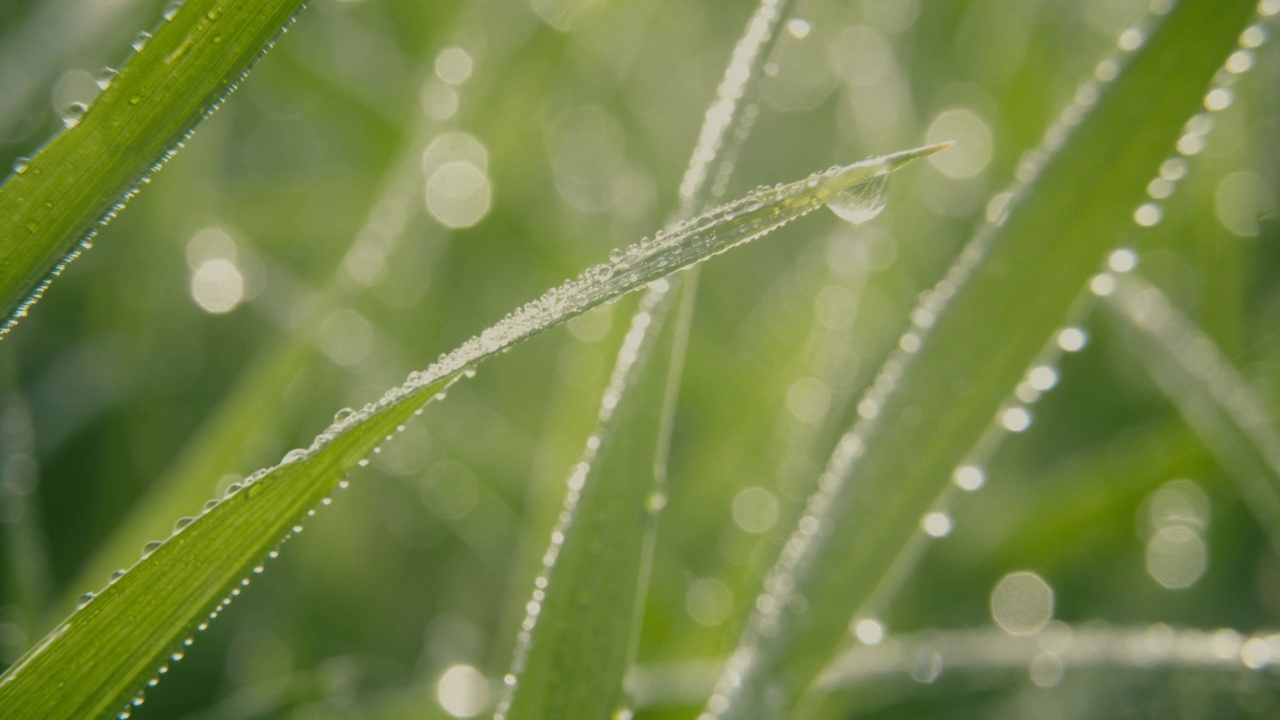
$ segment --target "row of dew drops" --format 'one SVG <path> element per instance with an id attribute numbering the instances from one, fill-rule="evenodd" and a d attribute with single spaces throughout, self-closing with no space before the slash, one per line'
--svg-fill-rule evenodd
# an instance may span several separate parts
<path id="1" fill-rule="evenodd" d="M 764 593 L 758 599 L 757 633 L 768 636 L 776 628 L 782 609 L 787 606 L 795 582 L 791 573 L 796 568 L 849 467 L 864 451 L 860 423 L 842 438 L 819 482 L 819 491 L 810 497 L 796 533 L 786 542 L 779 562 L 766 578 Z M 1087 331 L 1075 325 L 1060 329 L 1013 392 L 1017 402 L 1006 404 L 998 413 L 991 431 L 984 436 L 974 453 L 955 470 L 951 479 L 957 489 L 968 492 L 978 491 L 987 482 L 981 461 L 1004 432 L 1019 433 L 1028 429 L 1034 420 L 1028 407 L 1058 384 L 1057 355 L 1081 351 L 1088 343 Z M 897 351 L 888 360 L 856 408 L 860 421 L 873 422 L 905 370 L 906 358 L 921 349 L 925 333 L 983 256 L 992 233 L 988 232 L 967 247 L 945 277 L 935 287 L 922 293 L 910 317 L 912 328 L 899 339 Z M 1191 118 L 1175 146 L 1176 156 L 1161 164 L 1159 174 L 1146 188 L 1151 201 L 1168 198 L 1187 170 L 1185 158 L 1199 153 L 1213 124 L 1210 114 L 1231 106 L 1231 84 L 1254 65 L 1253 53 L 1267 38 L 1267 27 L 1256 21 L 1240 35 L 1238 46 L 1218 73 L 1203 103 L 1205 111 Z M 1025 154 L 1015 173 L 1015 186 L 994 196 L 986 209 L 991 228 L 1006 220 L 1010 201 L 1037 177 L 1042 167 L 1096 103 L 1103 86 L 1119 76 L 1120 60 L 1113 56 L 1098 63 L 1093 78 L 1078 89 L 1072 102 L 1046 132 L 1040 147 Z M 713 719 L 730 705 L 727 693 L 742 683 L 744 670 L 752 664 L 756 649 L 745 643 L 733 654 L 701 719 Z M 1088 289 L 1093 295 L 1106 296 L 1116 289 L 1115 275 L 1135 269 L 1139 256 L 1131 249 L 1118 249 L 1106 259 L 1106 269 L 1090 279 Z M 944 493 L 939 508 L 927 512 L 919 523 L 926 536 L 940 539 L 952 533 L 954 522 L 945 505 L 953 501 L 951 493 Z M 1116 46 L 1121 56 L 1135 52 L 1145 43 L 1147 31 L 1133 26 L 1122 32 Z M 1133 221 L 1142 228 L 1158 224 L 1163 214 L 1154 202 L 1144 202 L 1134 213 Z M 1260 19 L 1280 14 L 1280 0 L 1261 0 L 1255 8 Z M 1167 14 L 1173 7 L 1172 0 L 1151 0 L 1148 19 Z M 872 217 L 879 211 L 876 202 L 862 203 Z M 874 619 L 863 619 L 863 628 L 880 627 Z"/>
<path id="2" fill-rule="evenodd" d="M 1267 39 L 1267 28 L 1255 22 L 1240 35 L 1238 46 L 1217 74 L 1203 102 L 1204 111 L 1188 121 L 1175 145 L 1175 155 L 1159 165 L 1158 175 L 1146 187 L 1147 199 L 1133 212 L 1133 222 L 1140 227 L 1156 226 L 1164 216 L 1159 202 L 1170 197 L 1188 170 L 1186 158 L 1200 153 L 1205 146 L 1205 136 L 1213 127 L 1212 115 L 1231 106 L 1231 84 L 1254 65 L 1252 52 Z M 1058 332 L 1053 342 L 1015 390 L 1014 395 L 1019 402 L 1005 407 L 998 414 L 996 421 L 1000 430 L 1019 434 L 1030 427 L 1033 418 L 1028 408 L 1045 392 L 1056 386 L 1058 375 L 1051 358 L 1059 351 L 1071 353 L 1083 349 L 1089 337 L 1080 327 L 1068 327 Z M 1116 274 L 1127 273 L 1136 267 L 1139 258 L 1132 249 L 1118 249 L 1107 258 L 1105 270 L 1090 278 L 1088 289 L 1093 296 L 1106 297 L 1116 291 Z M 973 491 L 983 487 L 984 476 L 979 464 L 967 463 L 956 470 L 952 480 L 960 490 Z M 951 530 L 950 516 L 943 510 L 929 512 L 921 521 L 922 529 L 931 537 L 945 537 Z M 1117 45 L 1122 52 L 1131 52 L 1140 47 L 1145 36 L 1139 29 L 1131 28 L 1123 32 Z M 935 302 L 927 293 L 913 316 L 913 323 L 921 327 L 932 319 L 931 306 Z M 1117 63 L 1110 58 L 1101 62 L 1094 73 L 1099 82 L 1107 82 L 1115 77 Z M 1090 106 L 1096 99 L 1099 88 L 1093 83 L 1087 83 L 1076 95 L 1076 105 Z M 1263 0 L 1257 8 L 1260 17 L 1268 17 L 1280 13 L 1280 0 Z M 920 343 L 913 333 L 908 333 L 900 340 L 900 348 L 909 352 Z M 1065 112 L 1069 124 L 1083 116 L 1083 109 Z M 1046 141 L 1050 143 L 1066 134 L 1055 126 Z M 1006 215 L 1001 211 L 988 216 L 997 225 Z M 1153 12 L 1167 11 L 1166 3 L 1153 3 Z"/>
<path id="3" fill-rule="evenodd" d="M 1139 227 L 1153 227 L 1161 221 L 1163 213 L 1159 202 L 1170 197 L 1188 170 L 1186 158 L 1199 154 L 1213 125 L 1211 114 L 1229 108 L 1233 97 L 1230 88 L 1238 77 L 1254 66 L 1253 52 L 1267 39 L 1267 27 L 1255 22 L 1240 35 L 1237 48 L 1228 58 L 1203 100 L 1204 111 L 1189 120 L 1175 146 L 1175 155 L 1161 164 L 1158 173 L 1146 188 L 1147 199 L 1134 211 L 1132 221 Z M 1088 334 L 1080 327 L 1068 326 L 1059 331 L 1013 392 L 1017 402 L 1000 409 L 995 421 L 995 433 L 1021 433 L 1030 427 L 1033 419 L 1029 407 L 1058 383 L 1057 355 L 1081 351 L 1088 342 Z M 1004 577 L 992 594 L 992 616 L 999 626 L 1011 635 L 1032 635 L 1046 626 L 1052 616 L 1052 589 L 1035 573 L 1019 572 Z M 1076 94 L 1075 103 L 1046 135 L 1046 146 L 1030 155 L 1019 168 L 1019 182 L 1030 183 L 1044 160 L 1097 99 L 1100 85 L 1117 77 L 1118 62 L 1107 58 L 1094 69 L 1097 82 L 1086 83 Z M 1205 656 L 1226 660 L 1235 659 L 1246 668 L 1259 669 L 1280 660 L 1280 636 L 1241 637 L 1234 630 L 1224 629 L 1212 634 L 1212 652 Z M 1109 297 L 1117 287 L 1116 275 L 1130 272 L 1137 266 L 1138 256 L 1132 249 L 1120 248 L 1108 255 L 1104 270 L 1093 276 L 1087 285 L 1090 296 Z M 916 328 L 928 328 L 952 286 L 944 282 L 924 294 L 911 319 Z M 1053 687 L 1062 678 L 1062 661 L 1050 653 L 1033 660 L 1030 669 L 1033 681 L 1043 687 Z M 986 477 L 980 463 L 970 460 L 958 466 L 951 478 L 956 489 L 974 493 L 985 485 Z M 944 538 L 954 530 L 952 516 L 945 508 L 929 511 L 920 521 L 921 530 L 931 538 Z M 865 645 L 876 645 L 886 637 L 883 623 L 873 618 L 860 618 L 850 625 L 853 635 Z M 930 650 L 927 662 L 916 662 L 912 677 L 921 682 L 933 682 L 942 672 L 942 655 Z M 997 225 L 1005 220 L 1007 203 L 1015 194 L 1011 191 L 996 196 L 988 207 L 988 220 Z M 1125 53 L 1138 49 L 1146 37 L 1142 31 L 1132 27 L 1123 32 L 1117 46 Z M 1280 0 L 1264 0 L 1256 7 L 1260 18 L 1280 14 Z M 858 407 L 860 417 L 873 418 L 878 406 L 873 392 Z M 919 347 L 919 337 L 910 331 L 898 343 L 903 352 L 910 353 Z M 1151 5 L 1153 14 L 1166 13 L 1170 5 L 1159 0 Z M 1006 600 L 1017 597 L 1023 605 L 1015 608 Z M 979 443 L 985 451 L 993 443 Z M 941 503 L 953 502 L 946 494 Z"/>

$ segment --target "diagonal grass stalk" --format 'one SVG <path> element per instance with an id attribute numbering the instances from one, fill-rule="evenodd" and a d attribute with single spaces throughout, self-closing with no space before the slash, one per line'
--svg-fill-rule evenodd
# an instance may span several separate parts
<path id="1" fill-rule="evenodd" d="M 705 710 L 703 718 L 762 718 L 791 714 L 845 634 L 849 620 L 880 583 L 957 466 L 986 431 L 1005 398 L 1059 324 L 1139 200 L 1152 170 L 1165 156 L 1185 121 L 1200 105 L 1207 85 L 1254 14 L 1255 3 L 1187 0 L 1171 10 L 1136 49 L 1117 78 L 1099 94 L 1092 109 L 1050 136 L 1043 164 L 999 225 L 982 232 L 929 296 L 943 301 L 911 333 L 902 353 L 888 362 L 857 424 L 841 440 L 798 527 L 768 578 L 747 630 Z M 946 412 L 921 417 L 922 408 L 946 408 Z M 1156 78 L 1178 78 L 1149 92 Z M 1002 318 L 994 328 L 987 319 Z"/>
<path id="2" fill-rule="evenodd" d="M 359 410 L 342 412 L 309 446 L 288 452 L 278 465 L 257 472 L 190 523 L 181 523 L 168 540 L 145 547 L 143 559 L 97 595 L 87 594 L 79 609 L 0 676 L 0 713 L 7 717 L 59 718 L 101 714 L 130 702 L 143 703 L 138 687 L 168 670 L 164 657 L 180 660 L 195 634 L 223 611 L 281 540 L 301 530 L 301 523 L 355 465 L 394 434 L 410 417 L 478 363 L 575 316 L 662 277 L 764 235 L 867 183 L 879 184 L 885 174 L 941 147 L 929 146 L 831 169 L 792 183 L 759 190 L 633 246 L 514 311 L 425 370 L 411 373 L 407 381 Z M 103 646 L 116 648 L 118 662 L 108 666 L 94 661 Z M 157 585 L 169 589 L 162 599 L 153 594 Z"/>

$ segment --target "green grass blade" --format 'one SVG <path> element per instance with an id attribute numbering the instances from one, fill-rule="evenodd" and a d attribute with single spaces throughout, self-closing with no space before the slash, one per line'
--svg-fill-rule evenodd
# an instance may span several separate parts
<path id="1" fill-rule="evenodd" d="M 309 455 L 277 466 L 232 494 L 174 535 L 56 628 L 0 678 L 0 715 L 9 718 L 86 718 L 106 716 L 145 698 L 137 692 L 149 678 L 158 678 L 170 660 L 180 659 L 189 640 L 220 612 L 281 540 L 297 530 L 309 511 L 321 502 L 344 475 L 453 378 L 433 382 L 367 416 Z"/>
<path id="2" fill-rule="evenodd" d="M 924 306 L 929 322 L 918 323 L 905 350 L 891 358 L 863 407 L 864 418 L 842 439 L 801 523 L 768 578 L 743 640 L 707 706 L 707 718 L 764 718 L 790 715 L 835 648 L 846 638 L 848 620 L 874 593 L 917 530 L 919 521 L 944 490 L 951 473 L 990 427 L 997 411 L 1063 319 L 1121 228 L 1127 225 L 1157 164 L 1167 156 L 1186 119 L 1196 111 L 1211 80 L 1255 12 L 1252 0 L 1184 0 L 1166 16 L 1055 150 L 1028 186 L 1013 200 L 1006 220 L 969 247 L 940 286 L 926 296 L 945 305 Z"/>
<path id="3" fill-rule="evenodd" d="M 654 520 L 663 492 L 655 481 L 654 450 L 660 439 L 668 373 L 650 370 L 667 366 L 661 360 L 672 352 L 674 333 L 664 332 L 666 323 L 675 321 L 665 307 L 679 297 L 677 293 L 648 294 L 633 321 L 605 396 L 600 424 L 587 444 L 587 452 L 569 479 L 569 496 L 544 561 L 547 566 L 537 582 L 512 671 L 514 679 L 509 706 L 498 711 L 497 718 L 610 717 L 620 704 L 622 681 L 630 661 L 634 622 L 638 619 L 637 593 L 643 586 L 647 529 Z"/>
<path id="4" fill-rule="evenodd" d="M 329 493 L 342 477 L 433 396 L 475 365 L 543 331 L 647 283 L 766 234 L 814 210 L 836 196 L 880 181 L 891 170 L 939 148 L 932 146 L 838 167 L 796 182 L 760 190 L 635 245 L 519 309 L 423 371 L 411 374 L 407 382 L 357 412 L 341 415 L 308 449 L 291 451 L 278 466 L 256 474 L 226 500 L 175 532 L 166 542 L 67 619 L 0 676 L 0 718 L 56 718 L 91 717 L 120 708 L 161 667 L 166 655 L 181 655 L 184 644 L 212 612 L 215 616 L 266 555 Z"/>
<path id="5" fill-rule="evenodd" d="M 696 294 L 698 269 L 648 289 L 619 354 L 600 409 L 600 421 L 570 482 L 569 496 L 532 596 L 537 610 L 528 614 L 518 640 L 511 678 L 497 718 L 588 717 L 612 716 L 622 705 L 623 680 L 636 652 L 659 513 L 665 498 L 670 436 Z M 734 50 L 714 100 L 708 110 L 680 187 L 679 218 L 689 218 L 710 194 L 713 167 L 718 161 L 717 187 L 721 192 L 750 129 L 744 112 L 756 94 L 765 63 L 779 35 L 778 26 L 789 10 L 791 0 L 760 0 Z"/>
<path id="6" fill-rule="evenodd" d="M 1249 511 L 1253 514 L 1275 548 L 1280 549 L 1280 431 L 1234 365 L 1223 355 L 1209 336 L 1175 308 L 1155 286 L 1128 274 L 1118 278 L 1116 291 L 1106 298 L 1106 305 L 1120 320 L 1121 332 L 1137 351 L 1133 354 L 1177 408 L 1221 466 L 1231 474 Z"/>
<path id="7" fill-rule="evenodd" d="M 297 14 L 303 0 L 268 0 L 262 3 L 227 0 L 188 0 L 158 27 L 153 37 L 139 36 L 136 52 L 110 80 L 110 84 L 76 122 L 47 143 L 34 158 L 19 163 L 0 189 L 0 315 L 5 321 L 0 334 L 12 328 L 66 263 L 74 259 L 99 227 L 109 220 L 186 138 L 197 123 L 220 104 Z"/>

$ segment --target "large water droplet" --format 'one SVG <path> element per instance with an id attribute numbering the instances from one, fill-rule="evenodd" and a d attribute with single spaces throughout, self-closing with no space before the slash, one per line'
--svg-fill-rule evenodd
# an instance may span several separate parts
<path id="1" fill-rule="evenodd" d="M 86 104 L 75 102 L 67 106 L 62 113 L 62 119 L 65 126 L 69 127 L 73 127 L 79 124 L 87 109 Z"/>
<path id="2" fill-rule="evenodd" d="M 838 216 L 854 225 L 864 223 L 878 216 L 885 207 L 890 173 L 886 171 L 838 193 L 825 204 Z"/>

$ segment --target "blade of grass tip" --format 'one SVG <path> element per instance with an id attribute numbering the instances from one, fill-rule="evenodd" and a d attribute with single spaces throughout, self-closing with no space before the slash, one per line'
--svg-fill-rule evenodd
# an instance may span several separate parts
<path id="1" fill-rule="evenodd" d="M 229 0 L 189 0 L 169 11 L 154 33 L 141 33 L 133 44 L 135 51 L 120 70 L 102 77 L 103 91 L 90 107 L 76 106 L 67 111 L 64 130 L 47 142 L 34 158 L 19 160 L 0 190 L 0 317 L 5 319 L 0 334 L 6 333 L 25 315 L 51 281 L 90 244 L 95 231 L 111 219 L 191 133 L 198 122 L 217 108 L 294 18 L 303 0 L 265 0 L 261 2 L 233 2 Z"/>
<path id="2" fill-rule="evenodd" d="M 1140 200 L 1152 170 L 1166 156 L 1187 117 L 1197 111 L 1210 80 L 1255 12 L 1252 0 L 1183 0 L 1165 16 L 1116 78 L 1097 94 L 1090 111 L 1076 106 L 1066 127 L 1047 138 L 1046 161 L 1015 199 L 1002 223 L 978 234 L 943 281 L 923 297 L 928 322 L 917 322 L 861 404 L 861 418 L 841 440 L 802 519 L 767 579 L 745 634 L 702 717 L 735 719 L 792 716 L 801 712 L 797 705 L 835 648 L 848 636 L 848 622 L 881 583 L 958 466 L 988 429 L 1006 398 L 1059 325 Z"/>
<path id="3" fill-rule="evenodd" d="M 0 676 L 0 717 L 49 719 L 96 716 L 145 699 L 135 691 L 181 657 L 197 632 L 221 612 L 283 538 L 289 536 L 345 475 L 425 404 L 478 363 L 579 314 L 676 271 L 764 235 L 816 209 L 839 194 L 877 180 L 892 169 L 933 150 L 923 148 L 832 169 L 800 181 L 755 192 L 617 254 L 612 262 L 598 265 L 513 312 L 424 371 L 412 373 L 406 382 L 359 410 L 342 414 L 306 449 L 291 450 L 277 466 L 257 472 L 194 520 L 180 522 L 168 540 L 144 547 L 145 557 L 97 595 L 87 595 L 78 609 Z"/>
<path id="4" fill-rule="evenodd" d="M 1232 476 L 1246 505 L 1268 537 L 1273 548 L 1280 552 L 1280 432 L 1236 367 L 1221 352 L 1211 338 L 1175 308 L 1158 288 L 1136 277 L 1123 274 L 1117 278 L 1115 291 L 1105 298 L 1107 307 L 1119 320 L 1119 330 L 1135 351 L 1134 355 L 1224 469 Z"/>
<path id="5" fill-rule="evenodd" d="M 697 269 L 682 278 L 652 285 L 635 314 L 602 401 L 598 425 L 569 481 L 569 493 L 532 594 L 497 718 L 571 716 L 594 717 L 613 714 L 621 704 L 623 680 L 636 651 L 659 510 L 664 502 L 669 442 L 696 292 Z M 734 49 L 716 98 L 707 112 L 680 189 L 679 219 L 688 218 L 703 201 L 710 178 L 709 170 L 722 155 L 727 137 L 733 146 L 745 142 L 750 123 L 742 124 L 744 105 L 752 96 L 791 0 L 761 0 Z M 727 179 L 733 157 L 718 172 Z M 668 320 L 673 307 L 682 308 L 674 323 Z"/>

